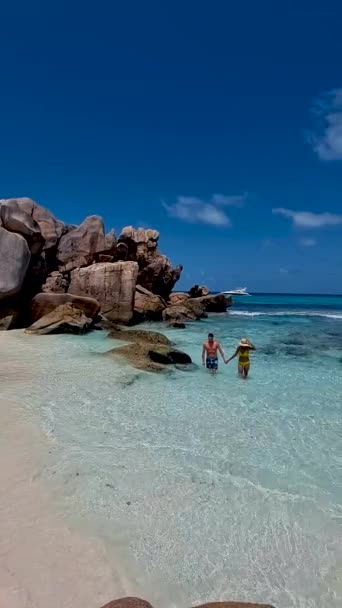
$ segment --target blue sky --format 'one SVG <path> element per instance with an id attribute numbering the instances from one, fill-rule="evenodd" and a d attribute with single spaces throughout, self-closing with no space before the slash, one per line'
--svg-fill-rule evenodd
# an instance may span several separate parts
<path id="1" fill-rule="evenodd" d="M 267 0 L 157 1 L 31 2 L 6 3 L 1 9 L 0 197 L 31 196 L 67 222 L 80 222 L 87 214 L 102 214 L 108 228 L 130 224 L 156 227 L 161 231 L 161 249 L 175 262 L 185 266 L 180 288 L 198 281 L 216 289 L 246 286 L 252 291 L 342 292 L 342 39 L 340 32 L 342 5 L 338 0 L 271 1 Z"/>

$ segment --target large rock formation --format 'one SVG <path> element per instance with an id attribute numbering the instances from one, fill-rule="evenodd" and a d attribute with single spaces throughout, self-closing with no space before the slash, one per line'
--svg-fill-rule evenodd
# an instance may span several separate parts
<path id="1" fill-rule="evenodd" d="M 81 309 L 71 303 L 66 303 L 58 306 L 53 310 L 39 319 L 28 328 L 25 331 L 30 334 L 42 335 L 56 333 L 75 333 L 77 334 L 84 333 L 92 327 L 93 321 L 91 318 L 87 317 Z"/>
<path id="2" fill-rule="evenodd" d="M 134 299 L 138 269 L 138 263 L 127 261 L 129 262 L 101 263 L 94 264 L 85 268 L 77 268 L 71 272 L 71 280 L 68 293 L 93 297 L 101 304 L 101 312 L 111 321 L 118 323 L 127 323 L 131 321 L 133 314 Z"/>
<path id="3" fill-rule="evenodd" d="M 100 310 L 100 304 L 93 298 L 80 296 L 69 294 L 38 293 L 32 300 L 30 304 L 30 323 L 34 323 L 39 319 L 49 314 L 59 307 L 64 305 L 69 304 L 75 309 L 79 309 L 86 317 L 94 320 L 98 317 Z"/>
<path id="4" fill-rule="evenodd" d="M 33 254 L 36 255 L 40 252 L 44 244 L 44 239 L 41 233 L 41 229 L 35 220 L 20 207 L 16 199 L 9 199 L 1 202 L 0 207 L 0 217 L 3 227 L 7 230 L 22 235 L 27 241 L 30 249 Z"/>
<path id="5" fill-rule="evenodd" d="M 23 284 L 29 265 L 31 257 L 30 249 L 25 238 L 19 234 L 11 232 L 0 226 L 0 301 L 19 293 Z"/>
<path id="6" fill-rule="evenodd" d="M 159 238 L 159 232 L 155 230 L 141 228 L 135 229 L 131 226 L 124 227 L 119 237 L 118 242 L 123 252 L 122 244 L 126 244 L 127 258 L 129 260 L 134 260 L 138 262 L 139 268 L 142 268 L 152 262 L 155 258 L 157 254 L 157 249 Z"/>
<path id="7" fill-rule="evenodd" d="M 102 218 L 97 216 L 90 216 L 79 226 L 65 224 L 57 219 L 46 209 L 29 198 L 0 199 L 0 299 L 12 307 L 13 312 L 11 324 L 8 319 L 1 324 L 5 327 L 17 323 L 23 327 L 29 317 L 31 299 L 41 292 L 59 294 L 67 293 L 94 296 L 99 299 L 105 315 L 113 321 L 126 323 L 132 321 L 134 296 L 135 298 L 134 321 L 147 320 L 160 320 L 171 292 L 182 271 L 182 266 L 173 267 L 169 259 L 158 251 L 159 234 L 156 230 L 128 227 L 123 229 L 117 243 L 113 229 L 106 235 Z M 5 318 L 4 305 L 1 305 L 0 318 Z"/>
<path id="8" fill-rule="evenodd" d="M 159 232 L 155 230 L 139 228 L 137 230 L 130 226 L 123 229 L 119 237 L 117 246 L 119 255 L 129 260 L 137 260 L 139 267 L 139 271 L 137 283 L 151 292 L 159 295 L 166 299 L 168 298 L 174 286 L 179 279 L 182 271 L 182 265 L 173 267 L 169 259 L 158 251 Z"/>
<path id="9" fill-rule="evenodd" d="M 76 268 L 90 265 L 96 260 L 99 254 L 113 252 L 116 243 L 113 231 L 106 237 L 102 218 L 98 216 L 88 216 L 78 228 L 72 230 L 63 236 L 59 242 L 56 255 L 59 268 L 62 271 L 70 271 Z"/>
<path id="10" fill-rule="evenodd" d="M 137 285 L 135 293 L 134 306 L 134 320 L 137 322 L 148 320 L 155 321 L 161 320 L 163 311 L 166 307 L 165 301 L 158 295 L 152 293 L 140 285 Z"/>
<path id="11" fill-rule="evenodd" d="M 183 268 L 181 265 L 174 268 L 166 256 L 159 255 L 155 260 L 139 271 L 137 282 L 148 290 L 160 295 L 166 300 L 167 300 L 174 286 L 179 279 Z"/>
<path id="12" fill-rule="evenodd" d="M 226 312 L 227 308 L 231 305 L 231 298 L 228 298 L 221 294 L 215 295 L 210 295 L 194 298 L 189 297 L 184 294 L 171 294 L 169 300 L 170 304 L 163 312 L 163 320 L 175 324 L 182 323 L 207 317 L 207 313 L 219 313 Z"/>
<path id="13" fill-rule="evenodd" d="M 168 301 L 170 305 L 174 305 L 181 304 L 182 302 L 190 297 L 189 295 L 183 292 L 175 292 L 170 294 Z"/>
<path id="14" fill-rule="evenodd" d="M 232 304 L 232 299 L 230 296 L 226 296 L 222 294 L 218 294 L 216 295 L 209 295 L 200 297 L 195 299 L 202 305 L 204 306 L 206 312 L 215 313 L 219 313 L 226 312 L 227 308 L 229 308 Z"/>
<path id="15" fill-rule="evenodd" d="M 168 322 L 172 324 L 183 324 L 189 321 L 193 321 L 198 318 L 195 313 L 188 308 L 179 304 L 178 305 L 170 306 L 165 309 L 162 314 L 163 320 Z"/>
<path id="16" fill-rule="evenodd" d="M 45 208 L 28 198 L 20 198 L 15 199 L 21 211 L 25 212 L 27 214 L 39 225 L 44 242 L 43 250 L 48 252 L 56 248 L 58 242 L 66 228 L 63 222 L 58 220 Z"/>

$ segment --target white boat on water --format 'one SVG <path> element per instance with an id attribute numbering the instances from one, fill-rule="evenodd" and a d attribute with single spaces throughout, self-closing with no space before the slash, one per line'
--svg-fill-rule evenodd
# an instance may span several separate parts
<path id="1" fill-rule="evenodd" d="M 221 292 L 222 294 L 232 296 L 249 296 L 251 295 L 247 292 L 247 288 L 238 288 L 234 290 L 225 291 Z"/>

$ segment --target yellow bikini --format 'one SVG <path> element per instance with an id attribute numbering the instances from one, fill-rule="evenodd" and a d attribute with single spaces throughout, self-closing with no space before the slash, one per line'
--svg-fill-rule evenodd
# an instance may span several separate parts
<path id="1" fill-rule="evenodd" d="M 249 366 L 250 362 L 249 355 L 249 348 L 241 347 L 239 349 L 239 364 L 241 367 L 245 367 Z"/>

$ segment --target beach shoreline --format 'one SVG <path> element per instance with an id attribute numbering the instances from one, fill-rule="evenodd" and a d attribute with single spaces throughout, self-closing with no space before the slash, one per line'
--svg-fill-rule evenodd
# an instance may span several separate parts
<path id="1" fill-rule="evenodd" d="M 249 382 L 242 385 L 236 377 L 236 366 L 221 366 L 214 382 L 200 366 L 185 374 L 177 370 L 171 375 L 146 374 L 103 354 L 120 343 L 101 331 L 83 336 L 30 336 L 20 330 L 0 333 L 0 416 L 3 432 L 1 481 L 5 497 L 0 513 L 1 530 L 0 565 L 2 572 L 0 605 L 29 608 L 76 606 L 99 608 L 114 598 L 130 595 L 146 598 L 154 606 L 190 606 L 213 600 L 266 601 L 278 607 L 340 606 L 340 532 L 339 435 L 341 378 L 336 373 L 342 336 L 340 326 L 330 319 L 311 317 L 309 308 L 307 317 L 285 316 L 275 324 L 268 314 L 254 319 L 216 316 L 177 334 L 177 345 L 189 353 L 194 361 L 200 356 L 200 343 L 209 326 L 229 354 L 240 335 L 252 336 L 258 348 Z M 171 339 L 175 331 L 169 328 L 165 334 Z M 277 342 L 276 365 L 273 346 Z"/>
<path id="2" fill-rule="evenodd" d="M 0 484 L 2 488 L 2 498 L 0 508 L 0 605 L 10 608 L 58 608 L 98 608 L 113 599 L 139 593 L 139 585 L 128 576 L 118 559 L 114 561 L 101 539 L 82 534 L 65 519 L 60 509 L 55 509 L 51 489 L 39 479 L 43 468 L 52 461 L 51 446 L 23 406 L 13 401 L 0 399 L 0 421 L 2 432 L 2 440 L 0 446 Z"/>

